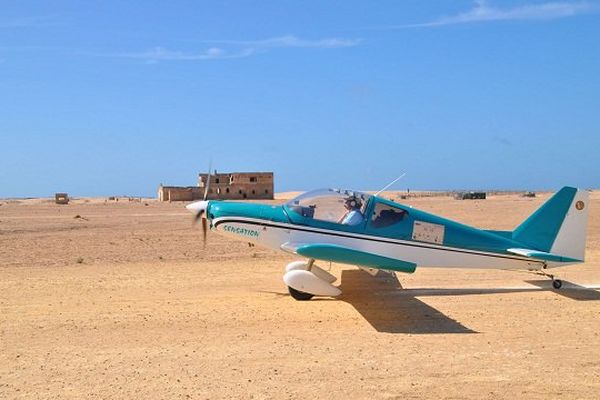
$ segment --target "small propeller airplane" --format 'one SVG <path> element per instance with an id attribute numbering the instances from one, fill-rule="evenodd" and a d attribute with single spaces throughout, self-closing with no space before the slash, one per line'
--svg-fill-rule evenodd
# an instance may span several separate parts
<path id="1" fill-rule="evenodd" d="M 322 189 L 307 192 L 282 205 L 207 200 L 208 183 L 202 200 L 190 204 L 185 207 L 195 214 L 195 221 L 202 220 L 204 244 L 209 223 L 211 230 L 235 239 L 300 256 L 305 259 L 288 263 L 283 279 L 292 297 L 297 300 L 308 300 L 315 296 L 338 296 L 342 291 L 333 284 L 337 278 L 315 264 L 316 260 L 354 265 L 372 271 L 383 270 L 407 273 L 414 273 L 417 267 L 466 268 L 480 268 L 510 270 L 526 270 L 551 278 L 554 289 L 559 289 L 563 283 L 545 270 L 583 262 L 585 254 L 586 231 L 589 209 L 589 191 L 564 186 L 513 231 L 482 230 L 403 205 L 378 196 L 352 190 Z"/>

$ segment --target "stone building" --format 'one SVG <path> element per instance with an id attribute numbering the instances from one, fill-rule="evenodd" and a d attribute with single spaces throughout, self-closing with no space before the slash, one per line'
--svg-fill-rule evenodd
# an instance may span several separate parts
<path id="1" fill-rule="evenodd" d="M 199 200 L 203 198 L 204 190 L 196 186 L 181 187 L 175 186 L 164 186 L 161 184 L 158 189 L 158 197 L 157 195 L 159 201 L 190 201 Z"/>
<path id="2" fill-rule="evenodd" d="M 210 175 L 210 184 L 208 187 L 208 199 L 231 200 L 256 199 L 274 199 L 274 174 L 271 172 L 248 172 L 218 173 L 216 172 Z M 197 186 L 180 187 L 176 186 L 159 186 L 157 195 L 159 201 L 189 201 L 202 200 L 207 183 L 208 174 L 202 173 L 198 175 Z"/>
<path id="3" fill-rule="evenodd" d="M 271 172 L 248 172 L 218 173 L 210 174 L 210 182 L 208 195 L 208 199 L 274 199 L 274 174 Z M 208 174 L 198 174 L 198 185 L 203 191 L 206 186 Z"/>

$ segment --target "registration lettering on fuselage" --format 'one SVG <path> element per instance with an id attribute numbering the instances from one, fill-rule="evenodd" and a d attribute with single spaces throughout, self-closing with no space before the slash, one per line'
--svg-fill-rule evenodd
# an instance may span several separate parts
<path id="1" fill-rule="evenodd" d="M 229 225 L 224 225 L 222 229 L 226 232 L 234 233 L 240 235 L 250 237 L 255 237 L 253 238 L 259 237 L 260 233 L 259 231 L 254 230 L 246 228 L 233 226 Z"/>
<path id="2" fill-rule="evenodd" d="M 412 239 L 414 240 L 438 244 L 443 244 L 444 240 L 445 228 L 443 225 L 434 224 L 421 221 L 414 221 Z"/>

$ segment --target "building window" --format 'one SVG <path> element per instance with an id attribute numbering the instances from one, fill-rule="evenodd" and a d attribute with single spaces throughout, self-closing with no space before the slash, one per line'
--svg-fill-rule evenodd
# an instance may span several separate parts
<path id="1" fill-rule="evenodd" d="M 242 194 L 242 190 L 240 188 L 239 193 L 240 194 Z"/>
<path id="2" fill-rule="evenodd" d="M 228 192 L 229 194 L 230 190 L 227 186 L 226 191 L 227 194 Z"/>
<path id="3" fill-rule="evenodd" d="M 219 178 L 215 178 L 215 183 L 217 184 L 221 183 L 220 182 Z"/>
<path id="4" fill-rule="evenodd" d="M 254 189 L 253 188 L 252 193 L 253 195 L 256 194 Z"/>
<path id="5" fill-rule="evenodd" d="M 268 194 L 269 192 L 269 190 L 267 189 L 265 189 L 265 194 Z"/>
<path id="6" fill-rule="evenodd" d="M 257 177 L 250 177 L 249 180 L 251 182 L 256 183 L 257 181 Z"/>
<path id="7" fill-rule="evenodd" d="M 217 188 L 216 190 L 218 195 L 219 194 L 221 193 L 221 188 Z"/>

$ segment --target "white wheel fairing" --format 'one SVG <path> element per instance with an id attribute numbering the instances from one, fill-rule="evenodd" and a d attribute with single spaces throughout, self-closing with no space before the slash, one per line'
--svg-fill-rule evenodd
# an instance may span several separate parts
<path id="1" fill-rule="evenodd" d="M 315 295 L 324 296 L 330 296 L 334 297 L 341 294 L 341 290 L 316 276 L 315 274 L 310 271 L 302 270 L 293 270 L 288 272 L 284 275 L 283 280 L 287 286 L 289 286 L 299 291 Z"/>
<path id="2" fill-rule="evenodd" d="M 307 270 L 308 266 L 307 262 L 303 260 L 298 260 L 300 261 L 294 261 L 290 263 L 286 266 L 286 272 L 288 272 L 294 270 Z"/>
<path id="3" fill-rule="evenodd" d="M 311 272 L 313 272 L 318 278 L 332 284 L 334 282 L 338 279 L 333 275 L 319 267 L 314 263 L 311 268 Z M 304 261 L 295 261 L 290 263 L 286 267 L 287 272 L 294 270 L 308 270 L 308 262 Z"/>

